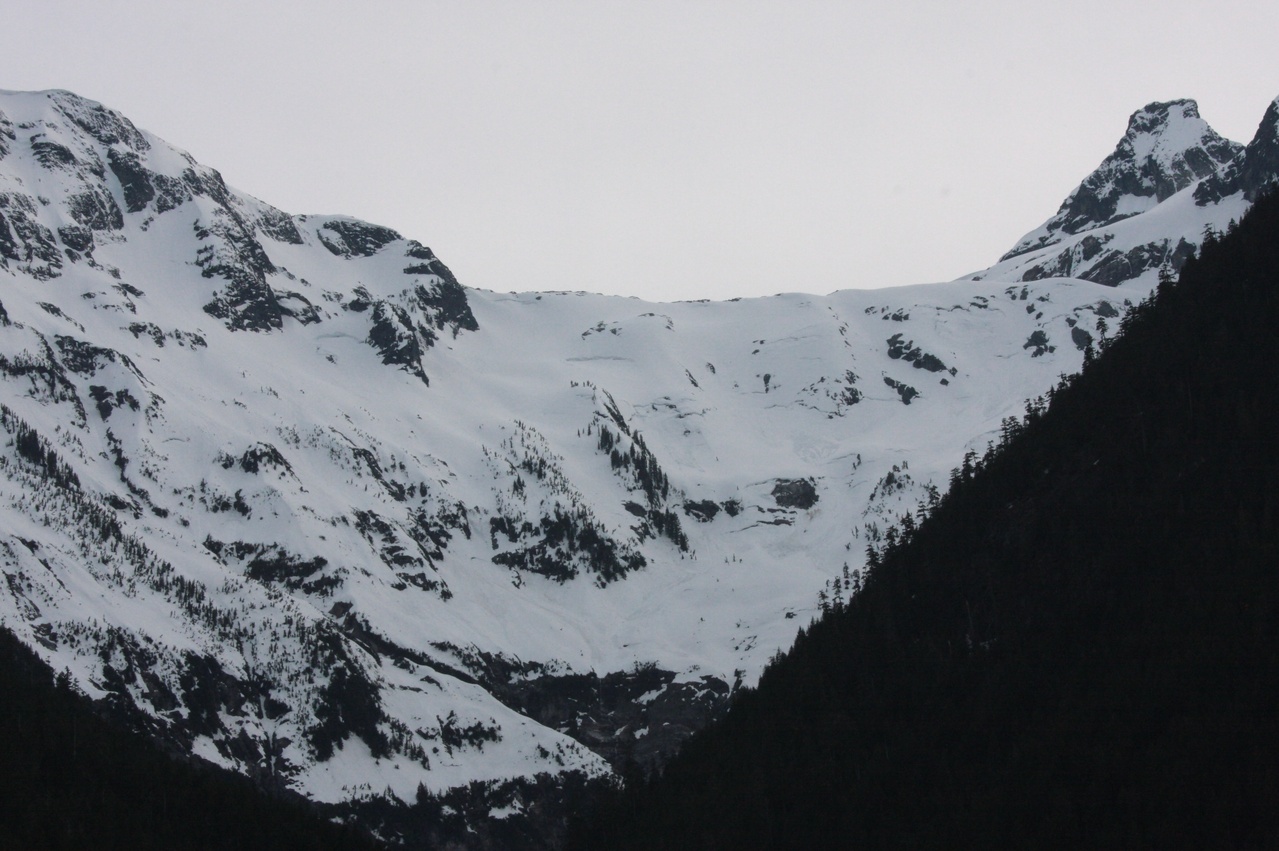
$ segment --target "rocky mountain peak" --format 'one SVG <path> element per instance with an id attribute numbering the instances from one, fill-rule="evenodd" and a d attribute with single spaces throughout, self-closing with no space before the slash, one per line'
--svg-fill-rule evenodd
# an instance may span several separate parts
<path id="1" fill-rule="evenodd" d="M 1145 211 L 1196 182 L 1215 174 L 1238 155 L 1243 146 L 1219 136 L 1200 116 L 1195 100 L 1186 99 L 1150 103 L 1130 116 L 1126 131 L 1113 152 L 1070 194 L 1052 218 L 1022 238 L 1003 260 L 1061 241 L 1064 237 L 1101 227 Z"/>
<path id="2" fill-rule="evenodd" d="M 1247 147 L 1248 156 L 1243 170 L 1246 174 L 1244 192 L 1255 193 L 1263 186 L 1273 182 L 1274 175 L 1279 172 L 1279 98 L 1275 98 L 1268 107 L 1253 139 Z"/>
<path id="3" fill-rule="evenodd" d="M 1241 192 L 1246 200 L 1253 201 L 1264 188 L 1274 183 L 1279 170 L 1279 98 L 1275 98 L 1268 107 L 1253 138 L 1238 156 L 1229 165 L 1196 188 L 1194 201 L 1201 206 L 1217 203 L 1222 199 Z"/>

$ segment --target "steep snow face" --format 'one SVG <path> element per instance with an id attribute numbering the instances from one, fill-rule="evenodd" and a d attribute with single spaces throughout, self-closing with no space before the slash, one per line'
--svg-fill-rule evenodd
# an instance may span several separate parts
<path id="1" fill-rule="evenodd" d="M 654 763 L 717 713 L 818 610 L 818 593 L 848 593 L 868 547 L 945 483 L 967 450 L 981 452 L 1024 403 L 1079 366 L 1083 350 L 1120 318 L 1125 294 L 1089 281 L 1023 278 L 1021 266 L 996 266 L 979 279 L 893 290 L 670 305 L 578 293 L 504 294 L 464 288 L 429 249 L 387 228 L 337 216 L 291 216 L 226 186 L 216 172 L 101 106 L 64 92 L 0 94 L 0 572 L 0 619 L 88 692 L 136 712 L 180 748 L 332 803 L 382 795 L 411 802 L 418 789 L 573 771 L 602 776 L 628 757 Z M 1171 238 L 1247 202 L 1195 206 L 1190 190 L 1109 227 L 1135 245 Z"/>
<path id="2" fill-rule="evenodd" d="M 1217 172 L 1243 149 L 1241 145 L 1222 138 L 1200 117 L 1194 100 L 1180 100 L 1163 103 L 1152 103 L 1132 114 L 1126 131 L 1113 152 L 1065 200 L 1056 215 L 1021 239 L 1001 260 L 1005 260 L 1045 246 L 1061 243 L 1065 238 L 1098 228 L 1149 210 L 1190 185 Z"/>

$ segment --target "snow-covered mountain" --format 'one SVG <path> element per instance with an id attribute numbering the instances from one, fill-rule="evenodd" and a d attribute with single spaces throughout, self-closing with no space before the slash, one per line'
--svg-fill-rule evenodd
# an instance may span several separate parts
<path id="1" fill-rule="evenodd" d="M 1190 99 L 1164 103 L 1153 103 L 1131 115 L 1127 130 L 1113 153 L 1068 196 L 1055 216 L 1024 237 L 1002 260 L 1046 246 L 1060 244 L 1063 239 L 1146 212 L 1185 188 L 1217 172 L 1239 154 L 1243 146 L 1222 138 L 1199 116 L 1197 104 Z"/>
<path id="2" fill-rule="evenodd" d="M 871 544 L 948 482 L 951 471 L 1082 359 L 1153 282 L 1159 266 L 1188 257 L 1208 225 L 1222 230 L 1276 172 L 1276 105 L 1247 149 L 1216 137 L 1186 100 L 1139 110 L 1118 148 L 1053 217 L 989 270 L 948 284 L 731 301 L 660 304 L 580 293 L 499 293 L 463 287 L 430 249 L 387 228 L 339 216 L 291 216 L 225 185 L 218 173 L 101 105 L 58 91 L 0 94 L 0 620 L 91 696 L 111 702 L 174 746 L 326 803 L 415 799 L 417 793 L 547 774 L 605 776 L 629 758 L 651 765 L 717 714 L 817 612 L 819 595 L 847 594 Z M 489 816 L 515 818 L 529 802 L 512 791 Z"/>
<path id="3" fill-rule="evenodd" d="M 1031 281 L 1054 277 L 1072 277 L 1113 286 L 1150 287 L 1165 264 L 1175 271 L 1196 251 L 1207 228 L 1220 232 L 1243 213 L 1259 191 L 1272 182 L 1279 171 L 1279 101 L 1271 103 L 1252 141 L 1246 147 L 1222 138 L 1199 117 L 1197 104 L 1190 99 L 1151 104 L 1132 114 L 1126 132 L 1112 154 L 1070 194 L 1053 217 L 1024 236 L 994 267 L 974 275 L 973 279 Z"/>

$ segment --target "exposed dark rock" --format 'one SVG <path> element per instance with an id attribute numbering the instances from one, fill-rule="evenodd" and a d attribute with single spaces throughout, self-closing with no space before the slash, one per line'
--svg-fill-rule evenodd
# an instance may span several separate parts
<path id="1" fill-rule="evenodd" d="M 1089 236 L 1054 257 L 1044 260 L 1022 273 L 1022 281 L 1040 280 L 1051 277 L 1077 277 L 1110 286 L 1117 286 L 1150 270 L 1167 265 L 1173 271 L 1179 270 L 1188 258 L 1194 255 L 1195 246 L 1181 237 L 1174 248 L 1168 240 L 1162 240 L 1135 247 L 1125 252 L 1101 248 L 1112 238 L 1108 233 L 1104 239 Z"/>
<path id="2" fill-rule="evenodd" d="M 909 405 L 912 400 L 920 395 L 916 389 L 904 383 L 895 380 L 887 376 L 884 376 L 884 381 L 886 385 L 897 392 L 903 403 Z"/>
<path id="3" fill-rule="evenodd" d="M 136 337 L 148 336 L 157 347 L 164 347 L 166 340 L 173 340 L 180 346 L 196 349 L 207 347 L 207 342 L 201 335 L 177 330 L 166 333 L 158 326 L 153 323 L 145 322 L 132 322 L 126 329 Z M 129 287 L 133 294 L 141 295 L 141 292 Z"/>
<path id="4" fill-rule="evenodd" d="M 319 320 L 319 313 L 306 298 L 296 293 L 278 293 L 267 283 L 266 276 L 278 271 L 255 235 L 254 226 L 246 221 L 230 202 L 230 195 L 220 174 L 214 170 L 192 167 L 183 171 L 183 179 L 190 192 L 209 197 L 220 205 L 207 223 L 197 221 L 194 226 L 197 236 L 204 243 L 197 253 L 196 262 L 205 278 L 223 277 L 229 284 L 202 308 L 210 315 L 223 320 L 229 330 L 271 331 L 282 328 L 284 317 L 294 317 L 304 324 Z"/>
<path id="5" fill-rule="evenodd" d="M 317 323 L 322 321 L 319 309 L 308 299 L 298 292 L 286 290 L 276 290 L 276 303 L 280 308 L 283 315 L 291 317 L 303 325 Z"/>
<path id="6" fill-rule="evenodd" d="M 1095 305 L 1093 309 L 1097 316 L 1104 318 L 1116 318 L 1120 316 L 1119 310 L 1107 300 L 1102 300 Z"/>
<path id="7" fill-rule="evenodd" d="M 373 300 L 367 289 L 361 286 L 356 286 L 352 292 L 353 297 L 343 305 L 345 309 L 355 312 L 363 312 L 367 310 L 371 307 Z"/>
<path id="8" fill-rule="evenodd" d="M 120 183 L 128 213 L 142 211 L 154 198 L 156 194 L 149 170 L 142 166 L 140 159 L 136 153 L 113 148 L 108 151 L 108 165 Z"/>
<path id="9" fill-rule="evenodd" d="M 319 555 L 308 559 L 273 544 L 253 543 L 241 541 L 223 542 L 208 536 L 203 543 L 203 547 L 224 563 L 245 563 L 245 576 L 255 581 L 282 585 L 292 591 L 301 591 L 309 594 L 326 595 L 341 583 L 339 578 L 322 574 L 329 562 Z"/>
<path id="10" fill-rule="evenodd" d="M 451 529 L 462 531 L 466 537 L 470 538 L 470 527 L 461 508 L 442 507 L 433 517 L 421 509 L 411 512 L 407 522 L 391 521 L 372 511 L 358 510 L 354 512 L 355 528 L 375 550 L 383 564 L 405 584 L 400 590 L 411 584 L 423 590 L 435 592 L 446 602 L 453 594 L 437 574 L 426 574 L 426 570 L 435 571 L 434 562 L 443 557 L 443 551 L 452 537 Z M 383 483 L 394 497 L 402 487 L 398 483 L 386 479 Z"/>
<path id="11" fill-rule="evenodd" d="M 274 293 L 269 286 L 233 269 L 228 269 L 227 274 L 232 277 L 232 282 L 202 308 L 210 316 L 223 320 L 228 329 L 235 331 L 241 330 L 264 331 L 276 330 L 282 327 L 284 312 L 276 301 Z"/>
<path id="12" fill-rule="evenodd" d="M 108 420 L 113 410 L 120 407 L 126 407 L 135 412 L 139 410 L 140 404 L 136 398 L 126 389 L 117 390 L 114 394 L 107 390 L 104 386 L 92 385 L 89 389 L 89 395 L 94 400 L 97 410 L 104 421 Z"/>
<path id="13" fill-rule="evenodd" d="M 843 416 L 847 408 L 860 402 L 863 398 L 863 393 L 856 386 L 859 378 L 852 370 L 845 370 L 843 377 L 833 377 L 829 379 L 825 376 L 820 377 L 817 381 L 804 388 L 801 392 L 817 396 L 824 396 L 835 403 L 834 410 L 825 410 L 828 417 Z"/>
<path id="14" fill-rule="evenodd" d="M 1106 255 L 1104 259 L 1080 275 L 1082 279 L 1109 286 L 1115 286 L 1137 277 L 1146 271 L 1162 266 L 1167 258 L 1165 241 L 1136 247 L 1124 253 L 1113 251 Z"/>
<path id="15" fill-rule="evenodd" d="M 419 242 L 415 240 L 408 240 L 405 254 L 407 258 L 424 261 L 431 263 L 440 263 L 437 257 L 430 248 L 423 245 Z M 451 272 L 448 272 L 447 267 L 443 267 L 445 272 L 431 272 L 434 274 L 438 274 L 446 280 L 456 281 L 453 277 Z"/>
<path id="16" fill-rule="evenodd" d="M 282 584 L 291 589 L 315 590 L 307 587 L 306 581 L 327 566 L 327 560 L 319 556 L 307 560 L 286 551 L 273 548 L 248 562 L 246 575 L 251 579 L 258 581 Z"/>
<path id="17" fill-rule="evenodd" d="M 259 230 L 271 238 L 283 243 L 299 245 L 303 243 L 303 238 L 292 217 L 273 207 L 268 207 L 257 220 L 257 226 Z"/>
<path id="18" fill-rule="evenodd" d="M 1279 98 L 1270 104 L 1253 138 L 1242 152 L 1220 173 L 1204 181 L 1194 192 L 1195 202 L 1201 206 L 1217 202 L 1240 191 L 1248 201 L 1255 201 L 1265 188 L 1274 183 L 1279 172 Z"/>
<path id="19" fill-rule="evenodd" d="M 282 328 L 284 317 L 293 317 L 304 323 L 319 321 L 319 313 L 306 298 L 296 293 L 277 293 L 265 278 L 277 270 L 247 224 L 229 208 L 217 210 L 206 225 L 196 221 L 194 228 L 203 243 L 195 259 L 205 278 L 221 277 L 229 282 L 203 309 L 210 315 L 223 320 L 230 330 L 270 331 Z M 205 175 L 213 190 L 226 190 L 214 172 L 215 180 Z"/>
<path id="20" fill-rule="evenodd" d="M 778 507 L 789 508 L 808 509 L 817 503 L 819 497 L 813 481 L 809 479 L 777 479 L 771 493 Z"/>
<path id="21" fill-rule="evenodd" d="M 1113 240 L 1113 234 L 1106 234 L 1101 237 L 1093 235 L 1088 235 L 1081 240 L 1079 244 L 1080 254 L 1081 259 L 1086 262 L 1091 260 L 1100 254 L 1106 244 Z"/>
<path id="22" fill-rule="evenodd" d="M 887 339 L 888 348 L 887 353 L 891 359 L 900 359 L 912 364 L 915 368 L 924 369 L 930 372 L 950 371 L 951 375 L 956 374 L 956 369 L 948 368 L 942 360 L 934 355 L 924 352 L 911 341 L 903 342 L 903 334 L 898 333 Z"/>
<path id="23" fill-rule="evenodd" d="M 325 761 L 333 756 L 335 747 L 340 748 L 343 742 L 353 734 L 363 740 L 376 759 L 389 755 L 389 742 L 378 725 L 384 719 L 379 688 L 360 669 L 346 658 L 345 648 L 335 639 L 332 646 L 341 658 L 330 668 L 329 681 L 322 691 L 315 707 L 316 725 L 307 732 L 307 737 L 318 760 Z"/>
<path id="24" fill-rule="evenodd" d="M 61 252 L 52 231 L 37 220 L 35 199 L 19 193 L 0 192 L 0 257 L 23 264 L 26 271 L 38 280 L 47 280 L 58 276 L 63 265 Z"/>
<path id="25" fill-rule="evenodd" d="M 72 152 L 63 145 L 33 136 L 30 143 L 31 149 L 35 157 L 42 167 L 52 170 L 57 169 L 64 169 L 74 167 L 78 161 Z"/>
<path id="26" fill-rule="evenodd" d="M 422 337 L 434 342 L 434 335 L 429 329 L 415 327 L 409 315 L 404 309 L 383 301 L 373 303 L 370 332 L 366 341 L 380 353 L 383 364 L 398 366 L 429 385 L 429 381 L 420 362 L 424 352 Z"/>
<path id="27" fill-rule="evenodd" d="M 10 153 L 10 147 L 9 143 L 16 141 L 16 135 L 13 128 L 13 124 L 1 110 L 0 113 L 0 160 L 2 160 Z"/>
<path id="28" fill-rule="evenodd" d="M 1248 200 L 1255 200 L 1266 188 L 1274 183 L 1279 175 L 1279 99 L 1270 104 L 1253 139 L 1248 145 L 1237 172 L 1238 185 Z"/>
<path id="29" fill-rule="evenodd" d="M 123 215 L 114 198 L 102 185 L 92 185 L 84 191 L 69 198 L 67 202 L 67 210 L 78 223 L 92 230 L 118 230 L 123 227 Z"/>
<path id="30" fill-rule="evenodd" d="M 1022 276 L 1022 281 L 1032 281 L 1055 277 L 1069 277 L 1072 266 L 1072 257 L 1071 252 L 1067 251 L 1037 264 L 1024 272 Z"/>
<path id="31" fill-rule="evenodd" d="M 256 474 L 264 468 L 279 470 L 292 474 L 293 470 L 289 463 L 281 454 L 276 447 L 268 443 L 257 443 L 247 449 L 238 460 L 238 465 L 245 473 Z M 223 467 L 229 466 L 224 462 Z"/>
<path id="32" fill-rule="evenodd" d="M 324 223 L 317 232 L 320 242 L 334 255 L 344 257 L 360 256 L 365 257 L 371 256 L 386 245 L 401 238 L 398 233 L 388 228 L 357 221 L 336 220 Z"/>
<path id="33" fill-rule="evenodd" d="M 700 522 L 708 522 L 714 519 L 720 510 L 720 506 L 712 500 L 702 500 L 700 501 L 686 501 L 683 506 L 684 512 Z"/>
<path id="34" fill-rule="evenodd" d="M 213 244 L 212 256 L 221 253 L 229 255 L 223 258 L 213 257 L 213 263 L 196 263 L 204 268 L 203 275 L 207 277 L 223 273 L 227 262 L 234 261 L 246 273 L 258 279 L 275 272 L 276 268 L 262 246 L 256 239 L 251 228 L 237 213 L 224 209 L 216 210 L 206 228 L 196 225 L 197 235 L 203 240 L 213 238 L 218 240 L 222 245 Z M 219 253 L 218 248 L 224 249 Z"/>
<path id="35" fill-rule="evenodd" d="M 93 234 L 90 229 L 73 225 L 69 225 L 58 228 L 58 236 L 66 248 L 82 254 L 89 254 L 95 246 Z"/>
<path id="36" fill-rule="evenodd" d="M 104 146 L 109 147 L 122 144 L 138 152 L 146 151 L 151 146 L 140 131 L 124 116 L 99 104 L 66 91 L 55 91 L 48 95 L 59 111 Z"/>
<path id="37" fill-rule="evenodd" d="M 228 205 L 231 199 L 230 193 L 219 171 L 202 166 L 194 165 L 182 171 L 182 179 L 190 193 L 194 195 L 202 195 L 208 197 L 225 209 Z"/>
<path id="38" fill-rule="evenodd" d="M 436 328 L 440 330 L 450 327 L 455 338 L 460 330 L 479 331 L 479 326 L 471 310 L 463 287 L 454 280 L 450 273 L 447 278 L 429 288 L 419 284 L 414 291 L 415 298 L 426 316 L 430 317 Z M 437 261 L 432 265 L 448 270 Z"/>
<path id="39" fill-rule="evenodd" d="M 187 182 L 181 179 L 157 173 L 150 173 L 150 180 L 156 192 L 154 207 L 156 213 L 161 214 L 176 208 L 191 199 L 191 191 Z"/>
<path id="40" fill-rule="evenodd" d="M 86 412 L 75 385 L 69 378 L 66 370 L 58 361 L 49 345 L 45 342 L 39 355 L 22 354 L 10 359 L 0 353 L 0 374 L 25 379 L 25 392 L 33 398 L 45 403 L 69 403 L 75 412 L 74 422 L 81 427 L 87 423 Z"/>
<path id="41" fill-rule="evenodd" d="M 627 573 L 644 567 L 648 562 L 640 552 L 618 544 L 585 507 L 580 506 L 566 510 L 556 504 L 549 514 L 542 516 L 537 526 L 525 521 L 517 525 L 508 518 L 490 518 L 491 534 L 496 545 L 496 534 L 501 531 L 512 543 L 519 542 L 518 548 L 497 553 L 491 558 L 494 563 L 564 582 L 577 577 L 581 565 L 595 574 L 598 583 L 602 584 L 622 578 Z"/>
<path id="42" fill-rule="evenodd" d="M 55 342 L 60 354 L 62 362 L 68 370 L 87 377 L 92 376 L 107 363 L 120 363 L 136 375 L 140 375 L 132 361 L 126 356 L 114 350 L 101 347 L 66 336 L 56 336 Z"/>
<path id="43" fill-rule="evenodd" d="M 8 260 L 19 260 L 19 255 L 18 250 L 19 246 L 10 228 L 9 221 L 1 210 L 0 212 L 0 258 Z M 2 196 L 0 196 L 0 203 L 2 203 Z"/>
<path id="44" fill-rule="evenodd" d="M 1050 353 L 1055 351 L 1055 346 L 1050 345 L 1047 335 L 1041 328 L 1032 333 L 1023 345 L 1023 349 L 1033 349 L 1031 353 L 1032 357 L 1038 357 L 1046 353 Z"/>

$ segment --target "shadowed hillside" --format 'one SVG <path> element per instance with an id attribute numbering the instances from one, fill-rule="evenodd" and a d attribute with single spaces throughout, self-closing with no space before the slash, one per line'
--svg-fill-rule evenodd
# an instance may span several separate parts
<path id="1" fill-rule="evenodd" d="M 143 737 L 104 720 L 90 702 L 61 683 L 55 685 L 47 667 L 5 629 L 0 631 L 0 770 L 0 848 L 39 851 L 43 849 L 246 849 L 349 850 L 381 848 L 360 831 L 325 822 L 295 795 L 289 800 L 267 797 L 247 779 L 202 762 L 178 761 L 161 752 Z"/>

